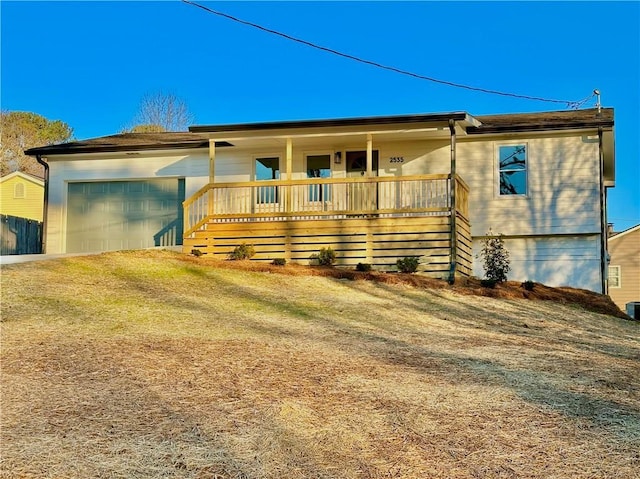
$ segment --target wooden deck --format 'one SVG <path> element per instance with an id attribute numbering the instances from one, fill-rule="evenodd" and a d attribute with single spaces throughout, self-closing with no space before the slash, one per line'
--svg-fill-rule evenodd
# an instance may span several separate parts
<path id="1" fill-rule="evenodd" d="M 397 259 L 411 256 L 420 258 L 419 270 L 437 277 L 448 278 L 452 270 L 452 253 L 455 257 L 455 274 L 467 276 L 471 273 L 472 251 L 468 211 L 468 186 L 458 177 L 451 179 L 449 175 L 424 175 L 420 176 L 298 180 L 294 181 L 259 181 L 239 183 L 210 183 L 184 203 L 185 232 L 183 250 L 188 253 L 197 248 L 204 254 L 225 258 L 237 246 L 243 243 L 252 244 L 257 252 L 253 260 L 269 262 L 278 257 L 298 263 L 309 264 L 311 256 L 324 247 L 331 247 L 336 253 L 338 266 L 354 266 L 360 263 L 371 263 L 376 269 L 394 270 Z"/>

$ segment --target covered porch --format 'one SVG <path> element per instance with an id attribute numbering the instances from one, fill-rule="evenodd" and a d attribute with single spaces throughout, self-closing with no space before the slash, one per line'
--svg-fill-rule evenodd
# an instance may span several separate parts
<path id="1" fill-rule="evenodd" d="M 184 252 L 198 250 L 203 254 L 224 259 L 238 246 L 244 243 L 252 245 L 256 252 L 252 260 L 269 262 L 281 257 L 290 262 L 309 264 L 321 248 L 333 248 L 337 257 L 336 265 L 352 267 L 365 262 L 380 270 L 394 271 L 397 259 L 416 256 L 420 261 L 419 271 L 451 281 L 457 276 L 471 275 L 472 249 L 468 209 L 469 187 L 455 172 L 456 134 L 465 131 L 461 124 L 471 121 L 467 115 L 454 113 L 452 117 L 429 118 L 427 122 L 403 118 L 401 126 L 391 117 L 388 124 L 360 125 L 357 120 L 347 120 L 344 125 L 317 123 L 238 125 L 234 128 L 204 127 L 198 132 L 211 131 L 209 143 L 209 182 L 184 202 Z M 253 162 L 250 181 L 225 181 L 225 175 L 216 174 L 217 167 L 228 173 L 231 165 L 237 164 L 243 154 Z M 415 164 L 406 167 L 407 163 L 428 160 L 432 145 L 438 146 L 437 165 L 444 173 L 412 174 Z M 400 151 L 407 145 L 413 147 L 419 160 L 406 159 L 391 152 Z M 279 152 L 266 157 L 253 154 L 273 144 L 280 145 Z M 450 149 L 449 159 L 441 158 Z"/>
<path id="2" fill-rule="evenodd" d="M 256 251 L 255 260 L 268 261 L 279 258 L 300 263 L 309 263 L 311 256 L 324 247 L 331 247 L 336 253 L 338 266 L 354 266 L 360 263 L 369 263 L 381 270 L 393 270 L 397 259 L 410 256 L 420 258 L 420 270 L 441 278 L 456 273 L 467 276 L 471 273 L 472 250 L 468 212 L 468 187 L 460 177 L 448 175 L 424 175 L 420 176 L 298 180 L 262 182 L 208 184 L 184 203 L 185 229 L 183 247 L 187 254 L 196 248 L 205 254 L 226 258 L 240 243 L 252 244 Z"/>

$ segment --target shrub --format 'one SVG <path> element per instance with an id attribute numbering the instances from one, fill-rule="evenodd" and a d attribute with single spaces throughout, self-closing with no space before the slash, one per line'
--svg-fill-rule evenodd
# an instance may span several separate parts
<path id="1" fill-rule="evenodd" d="M 275 258 L 274 260 L 273 258 L 272 264 L 278 266 L 282 266 L 286 265 L 286 259 L 284 258 Z"/>
<path id="2" fill-rule="evenodd" d="M 202 256 L 202 251 L 198 249 L 192 249 L 191 252 L 192 255 L 198 257 Z"/>
<path id="3" fill-rule="evenodd" d="M 231 260 L 245 260 L 250 258 L 255 255 L 255 248 L 251 245 L 247 245 L 245 242 L 240 245 L 235 247 L 233 251 L 229 256 Z"/>
<path id="4" fill-rule="evenodd" d="M 397 267 L 400 272 L 405 273 L 412 273 L 416 272 L 419 264 L 419 260 L 418 257 L 404 257 L 406 258 L 398 259 L 396 262 Z"/>
<path id="5" fill-rule="evenodd" d="M 336 255 L 332 248 L 328 247 L 329 248 L 321 248 L 319 253 L 312 255 L 312 259 L 317 260 L 318 264 L 324 266 L 330 266 L 334 264 L 336 260 Z"/>
<path id="6" fill-rule="evenodd" d="M 485 273 L 486 279 L 492 280 L 498 283 L 506 281 L 510 266 L 509 254 L 505 247 L 502 239 L 502 235 L 495 236 L 490 229 L 487 233 L 487 239 L 486 237 L 480 254 L 483 260 L 483 266 Z"/>
<path id="7" fill-rule="evenodd" d="M 356 266 L 356 270 L 360 272 L 368 272 L 372 270 L 372 265 L 368 263 L 358 263 Z"/>
<path id="8" fill-rule="evenodd" d="M 525 290 L 529 291 L 533 291 L 535 286 L 535 284 L 534 282 L 530 280 L 525 280 L 521 285 Z"/>
<path id="9" fill-rule="evenodd" d="M 480 282 L 482 287 L 494 289 L 497 283 L 497 281 L 493 279 L 492 279 L 482 279 Z"/>

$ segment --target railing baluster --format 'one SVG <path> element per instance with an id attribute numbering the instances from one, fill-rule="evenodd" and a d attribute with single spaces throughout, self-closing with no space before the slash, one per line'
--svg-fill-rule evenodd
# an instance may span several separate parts
<path id="1" fill-rule="evenodd" d="M 409 214 L 434 215 L 450 207 L 452 187 L 457 198 L 456 211 L 467 216 L 468 188 L 458 177 L 449 178 L 444 175 L 426 175 L 407 178 L 391 178 L 387 177 L 316 179 L 222 184 L 210 184 L 203 188 L 193 197 L 184 202 L 185 231 L 189 233 L 204 223 L 208 216 L 215 215 L 219 218 L 226 217 L 228 221 L 241 221 L 250 220 L 257 214 L 264 218 L 289 216 L 293 218 L 314 217 L 321 215 L 327 218 L 340 216 L 349 213 L 370 214 L 381 211 L 385 214 Z"/>

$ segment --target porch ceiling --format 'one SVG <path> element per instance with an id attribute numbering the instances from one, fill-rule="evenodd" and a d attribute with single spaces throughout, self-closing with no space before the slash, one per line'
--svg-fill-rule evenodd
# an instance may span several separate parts
<path id="1" fill-rule="evenodd" d="M 286 145 L 288 139 L 291 139 L 294 147 L 316 147 L 320 144 L 334 147 L 345 146 L 366 145 L 368 135 L 372 135 L 373 143 L 414 140 L 423 140 L 446 139 L 450 138 L 449 124 L 430 127 L 410 128 L 397 129 L 393 130 L 385 129 L 349 131 L 339 130 L 318 132 L 317 130 L 304 132 L 298 131 L 287 134 L 279 132 L 244 132 L 240 134 L 236 132 L 221 132 L 217 134 L 210 134 L 211 138 L 217 141 L 227 141 L 240 148 L 245 147 L 282 147 Z"/>

